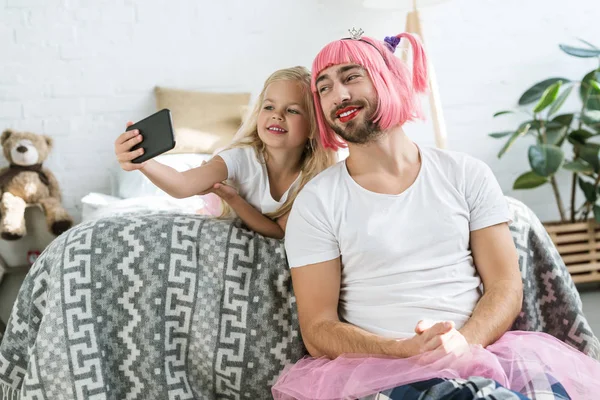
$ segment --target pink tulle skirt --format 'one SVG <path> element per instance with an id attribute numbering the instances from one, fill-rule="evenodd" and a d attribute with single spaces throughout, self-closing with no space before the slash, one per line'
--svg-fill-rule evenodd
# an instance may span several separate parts
<path id="1" fill-rule="evenodd" d="M 600 363 L 553 337 L 544 333 L 512 331 L 507 333 L 499 340 L 485 349 L 481 346 L 472 346 L 460 355 L 452 354 L 442 356 L 432 352 L 406 359 L 344 356 L 331 360 L 324 358 L 317 359 L 306 357 L 283 371 L 272 390 L 275 399 L 325 400 L 358 398 L 410 383 L 436 378 L 467 378 L 477 376 L 493 379 L 508 389 L 525 394 L 537 391 L 552 392 L 550 386 L 559 381 L 573 399 L 600 399 Z"/>

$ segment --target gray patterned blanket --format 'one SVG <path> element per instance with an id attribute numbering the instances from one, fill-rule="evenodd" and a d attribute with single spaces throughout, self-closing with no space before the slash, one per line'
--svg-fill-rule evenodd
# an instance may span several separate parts
<path id="1" fill-rule="evenodd" d="M 270 397 L 270 386 L 284 365 L 302 356 L 304 351 L 299 335 L 289 272 L 286 264 L 282 242 L 261 237 L 241 228 L 238 223 L 186 215 L 155 214 L 120 216 L 79 225 L 56 239 L 35 263 L 20 292 L 0 348 L 0 383 L 19 391 L 22 399 L 201 399 L 232 398 L 265 399 Z"/>
<path id="2" fill-rule="evenodd" d="M 518 252 L 521 275 L 523 280 L 524 292 L 522 311 L 513 325 L 512 330 L 535 331 L 546 332 L 600 361 L 600 343 L 593 333 L 583 313 L 581 300 L 570 275 L 554 244 L 536 215 L 520 201 L 507 197 L 511 213 L 510 229 Z"/>
<path id="3" fill-rule="evenodd" d="M 300 339 L 290 278 L 282 243 L 245 230 L 237 221 L 206 219 L 199 216 L 155 213 L 115 216 L 78 225 L 55 240 L 37 260 L 23 284 L 0 347 L 0 394 L 29 399 L 270 399 L 270 387 L 284 366 L 306 354 Z M 595 357 L 600 356 L 600 347 L 581 311 L 581 302 L 565 267 L 537 218 L 521 203 L 510 200 L 513 217 L 511 228 L 519 251 L 521 267 L 526 288 L 523 311 L 513 328 L 545 331 Z"/>

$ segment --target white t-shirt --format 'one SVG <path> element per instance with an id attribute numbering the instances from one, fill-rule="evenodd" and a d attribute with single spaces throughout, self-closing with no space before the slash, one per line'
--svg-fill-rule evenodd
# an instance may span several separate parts
<path id="1" fill-rule="evenodd" d="M 490 168 L 483 162 L 465 154 L 424 147 L 420 150 L 422 165 L 415 182 L 400 195 L 379 194 L 367 190 L 356 183 L 349 174 L 343 160 L 320 174 L 305 186 L 296 199 L 287 224 L 285 244 L 290 267 L 300 267 L 341 257 L 342 270 L 339 313 L 342 319 L 367 331 L 388 337 L 405 338 L 413 336 L 416 323 L 421 319 L 454 321 L 459 329 L 468 320 L 481 295 L 480 288 L 481 282 L 474 265 L 470 249 L 470 232 L 510 220 L 508 205 Z"/>
<path id="2" fill-rule="evenodd" d="M 297 178 L 282 196 L 279 201 L 275 201 L 271 195 L 270 186 L 267 169 L 265 163 L 259 159 L 255 150 L 251 147 L 241 147 L 223 151 L 217 154 L 224 160 L 228 170 L 228 180 L 235 186 L 239 193 L 246 201 L 264 214 L 277 211 L 286 201 L 290 192 L 296 190 L 301 178 L 301 173 Z"/>

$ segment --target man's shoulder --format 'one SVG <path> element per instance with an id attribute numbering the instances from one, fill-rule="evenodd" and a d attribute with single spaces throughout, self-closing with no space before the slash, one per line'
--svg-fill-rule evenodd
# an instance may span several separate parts
<path id="1" fill-rule="evenodd" d="M 481 168 L 486 165 L 483 161 L 469 154 L 462 152 L 452 150 L 442 149 L 431 147 L 426 147 L 421 150 L 424 157 L 444 171 L 461 172 L 473 168 Z"/>
<path id="2" fill-rule="evenodd" d="M 313 207 L 318 204 L 324 205 L 326 200 L 335 197 L 336 190 L 342 177 L 342 169 L 344 166 L 344 162 L 340 161 L 324 170 L 317 175 L 304 185 L 294 202 L 294 207 L 302 207 L 306 206 Z"/>
<path id="3" fill-rule="evenodd" d="M 306 184 L 302 192 L 321 194 L 325 191 L 330 194 L 332 188 L 342 179 L 343 173 L 343 168 L 345 168 L 345 161 L 340 161 L 329 167 L 318 174 Z"/>

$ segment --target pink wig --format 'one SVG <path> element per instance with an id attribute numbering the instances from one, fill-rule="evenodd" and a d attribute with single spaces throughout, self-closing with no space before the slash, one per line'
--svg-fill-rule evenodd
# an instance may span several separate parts
<path id="1" fill-rule="evenodd" d="M 406 122 L 422 117 L 417 97 L 417 93 L 424 93 L 427 88 L 427 76 L 426 57 L 420 42 L 413 36 L 407 33 L 400 33 L 396 38 L 404 38 L 410 42 L 413 50 L 413 57 L 412 80 L 409 70 L 405 64 L 393 54 L 388 44 L 368 37 L 363 37 L 359 40 L 345 39 L 334 41 L 325 46 L 317 55 L 312 66 L 312 79 L 311 86 L 313 93 L 321 142 L 325 148 L 337 150 L 341 147 L 346 147 L 345 142 L 339 138 L 326 122 L 321 106 L 319 95 L 316 88 L 316 80 L 322 71 L 334 65 L 350 63 L 361 65 L 368 73 L 372 81 L 378 96 L 378 103 L 374 117 L 374 122 L 379 124 L 381 129 L 385 130 L 395 126 L 402 125 Z"/>

